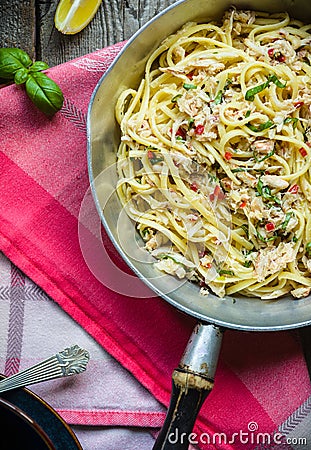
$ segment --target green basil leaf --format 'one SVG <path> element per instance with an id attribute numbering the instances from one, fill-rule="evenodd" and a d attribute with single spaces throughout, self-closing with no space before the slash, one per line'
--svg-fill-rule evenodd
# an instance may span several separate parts
<path id="1" fill-rule="evenodd" d="M 29 67 L 30 72 L 36 72 L 48 69 L 50 67 L 45 62 L 41 61 L 38 61 L 34 62 L 30 68 Z"/>
<path id="2" fill-rule="evenodd" d="M 16 48 L 0 48 L 0 78 L 9 80 L 13 80 L 15 74 L 18 70 L 23 68 L 27 69 L 32 63 L 32 61 L 26 52 L 20 49 Z"/>
<path id="3" fill-rule="evenodd" d="M 272 81 L 277 87 L 284 88 L 286 87 L 286 83 L 287 82 L 283 83 L 278 79 L 276 75 L 269 75 L 266 82 L 262 84 L 256 86 L 248 90 L 245 95 L 245 99 L 249 101 L 253 101 L 256 94 L 260 93 L 262 91 L 268 87 Z"/>
<path id="4" fill-rule="evenodd" d="M 214 100 L 213 101 L 214 104 L 217 105 L 221 103 L 223 99 L 223 92 L 221 89 L 217 94 Z"/>
<path id="5" fill-rule="evenodd" d="M 268 87 L 270 82 L 269 83 L 269 80 L 264 83 L 256 86 L 246 91 L 245 98 L 245 99 L 249 101 L 253 101 L 256 94 L 260 93 L 262 91 L 267 87 Z"/>
<path id="6" fill-rule="evenodd" d="M 306 244 L 305 251 L 308 256 L 310 256 L 311 254 L 311 242 L 309 242 Z"/>
<path id="7" fill-rule="evenodd" d="M 193 84 L 188 83 L 184 83 L 183 85 L 184 89 L 188 90 L 193 89 L 197 89 L 197 86 Z"/>
<path id="8" fill-rule="evenodd" d="M 190 118 L 188 121 L 188 130 L 192 130 L 190 129 L 194 127 L 194 118 Z"/>
<path id="9" fill-rule="evenodd" d="M 283 83 L 278 79 L 276 75 L 271 75 L 268 77 L 268 81 L 271 82 L 273 82 L 277 87 L 284 88 L 286 87 L 286 83 L 287 82 Z"/>
<path id="10" fill-rule="evenodd" d="M 263 197 L 263 198 L 274 202 L 280 205 L 281 205 L 282 202 L 281 201 L 278 197 L 271 194 L 271 190 L 268 186 L 264 186 L 261 178 L 259 178 L 256 188 L 257 190 L 257 195 L 259 195 Z"/>
<path id="11" fill-rule="evenodd" d="M 41 72 L 36 72 L 29 75 L 25 85 L 27 94 L 33 103 L 43 112 L 47 115 L 52 115 L 61 109 L 64 100 L 62 92 L 58 85 L 52 80 L 43 73 Z"/>
<path id="12" fill-rule="evenodd" d="M 258 229 L 257 227 L 256 232 L 258 239 L 262 241 L 263 242 L 267 242 L 275 240 L 278 236 L 275 234 L 272 236 L 268 238 L 263 236 L 258 230 Z"/>
<path id="13" fill-rule="evenodd" d="M 219 271 L 218 269 L 218 274 L 221 275 L 225 275 L 234 276 L 234 272 L 230 270 L 226 270 L 220 269 Z"/>
<path id="14" fill-rule="evenodd" d="M 17 71 L 14 76 L 14 80 L 15 84 L 19 85 L 25 83 L 28 77 L 29 72 L 27 69 L 23 68 L 22 68 L 18 70 Z"/>
<path id="15" fill-rule="evenodd" d="M 225 90 L 229 89 L 230 85 L 234 82 L 233 81 L 231 78 L 227 78 L 224 86 L 224 90 Z"/>
<path id="16" fill-rule="evenodd" d="M 269 120 L 267 122 L 263 123 L 262 123 L 257 127 L 249 123 L 245 125 L 248 127 L 248 128 L 255 132 L 260 132 L 266 129 L 268 129 L 276 126 L 273 121 Z"/>
<path id="17" fill-rule="evenodd" d="M 275 154 L 275 150 L 274 149 L 271 151 L 266 155 L 261 158 L 258 158 L 258 152 L 254 151 L 253 150 L 253 155 L 256 162 L 261 162 L 269 158 L 273 155 Z"/>
<path id="18" fill-rule="evenodd" d="M 262 195 L 263 181 L 262 182 L 261 178 L 259 178 L 256 188 L 260 196 Z"/>
<path id="19" fill-rule="evenodd" d="M 281 225 L 281 229 L 285 230 L 290 220 L 294 213 L 291 211 L 287 213 L 286 213 L 284 222 Z"/>
<path id="20" fill-rule="evenodd" d="M 286 124 L 292 122 L 292 123 L 294 130 L 297 126 L 299 120 L 298 118 L 288 117 L 285 119 L 284 120 L 284 124 Z"/>
<path id="21" fill-rule="evenodd" d="M 248 260 L 250 261 L 245 261 L 243 264 L 244 267 L 248 268 L 252 265 L 252 261 Z"/>
<path id="22" fill-rule="evenodd" d="M 241 227 L 245 233 L 248 239 L 249 235 L 249 229 L 247 224 L 242 224 Z"/>
<path id="23" fill-rule="evenodd" d="M 178 94 L 174 96 L 171 100 L 172 103 L 176 103 L 178 99 L 178 98 L 182 97 L 182 94 Z"/>

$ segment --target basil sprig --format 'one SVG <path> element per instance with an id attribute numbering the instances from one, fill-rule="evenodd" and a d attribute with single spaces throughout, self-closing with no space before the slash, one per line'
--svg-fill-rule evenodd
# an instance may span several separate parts
<path id="1" fill-rule="evenodd" d="M 299 119 L 295 117 L 286 117 L 288 118 L 284 119 L 284 124 L 291 123 L 292 121 L 292 123 L 294 130 L 297 126 Z"/>
<path id="2" fill-rule="evenodd" d="M 261 162 L 269 158 L 275 154 L 275 149 L 274 149 L 268 153 L 260 158 L 259 155 L 258 151 L 254 150 L 253 149 L 253 154 L 254 158 L 257 163 Z"/>
<path id="3" fill-rule="evenodd" d="M 281 225 L 281 229 L 284 230 L 285 230 L 290 220 L 294 214 L 291 210 L 290 212 L 286 213 L 285 218 Z"/>
<path id="4" fill-rule="evenodd" d="M 276 233 L 272 234 L 274 235 L 270 237 L 266 237 L 260 233 L 258 228 L 257 226 L 256 231 L 257 238 L 263 242 L 267 242 L 272 241 L 276 239 L 278 237 Z"/>
<path id="5" fill-rule="evenodd" d="M 214 105 L 216 105 L 220 104 L 223 100 L 223 92 L 221 89 L 217 94 L 214 100 L 213 101 Z"/>
<path id="6" fill-rule="evenodd" d="M 258 193 L 257 195 L 259 195 L 263 198 L 269 201 L 272 201 L 278 204 L 281 204 L 281 200 L 278 197 L 271 194 L 271 190 L 268 186 L 264 185 L 262 180 L 263 179 L 259 178 L 256 188 Z"/>
<path id="7" fill-rule="evenodd" d="M 308 257 L 310 257 L 311 255 L 311 242 L 308 242 L 305 247 L 305 251 Z"/>
<path id="8" fill-rule="evenodd" d="M 270 75 L 267 77 L 267 81 L 250 89 L 246 91 L 245 95 L 245 99 L 249 101 L 253 101 L 256 94 L 260 93 L 261 92 L 268 87 L 272 81 L 277 87 L 284 88 L 286 87 L 286 83 L 287 82 L 283 83 L 278 79 L 276 75 Z"/>
<path id="9" fill-rule="evenodd" d="M 267 122 L 259 124 L 259 126 L 257 127 L 249 123 L 246 124 L 246 126 L 254 132 L 260 132 L 270 128 L 274 128 L 276 126 L 274 122 L 270 120 L 267 121 Z"/>
<path id="10" fill-rule="evenodd" d="M 64 98 L 60 87 L 51 79 L 40 71 L 47 69 L 48 65 L 44 62 L 40 61 L 33 62 L 27 53 L 20 49 L 16 48 L 0 48 L 0 78 L 13 82 L 18 85 L 25 84 L 25 89 L 28 96 L 33 103 L 46 115 L 51 116 L 61 109 L 63 104 Z"/>

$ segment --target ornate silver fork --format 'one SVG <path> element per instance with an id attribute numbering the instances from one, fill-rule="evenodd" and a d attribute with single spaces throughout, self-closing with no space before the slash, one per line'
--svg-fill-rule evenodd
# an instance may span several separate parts
<path id="1" fill-rule="evenodd" d="M 66 348 L 62 351 L 39 363 L 4 379 L 0 381 L 0 393 L 9 390 L 49 380 L 78 374 L 86 370 L 86 367 L 90 357 L 89 352 L 81 348 L 77 345 L 73 345 L 70 347 Z"/>

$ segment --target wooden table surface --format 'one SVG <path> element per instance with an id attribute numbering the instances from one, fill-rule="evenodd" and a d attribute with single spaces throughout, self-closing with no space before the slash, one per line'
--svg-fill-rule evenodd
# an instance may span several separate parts
<path id="1" fill-rule="evenodd" d="M 42 60 L 53 66 L 104 47 L 129 38 L 138 29 L 156 14 L 175 2 L 175 0 L 103 0 L 99 9 L 90 24 L 82 31 L 74 35 L 64 35 L 57 30 L 54 25 L 54 16 L 59 0 L 0 0 L 0 47 L 18 47 L 28 52 L 31 57 L 38 60 Z"/>

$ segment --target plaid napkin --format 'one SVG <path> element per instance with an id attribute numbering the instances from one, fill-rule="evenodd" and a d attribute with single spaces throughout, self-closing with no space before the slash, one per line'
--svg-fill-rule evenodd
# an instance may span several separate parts
<path id="1" fill-rule="evenodd" d="M 130 273 L 103 231 L 99 232 L 99 220 L 89 192 L 86 159 L 86 111 L 91 94 L 97 82 L 123 46 L 121 43 L 48 70 L 48 74 L 59 84 L 65 95 L 64 108 L 50 120 L 36 110 L 18 86 L 5 87 L 0 92 L 1 175 L 0 180 L 0 248 L 8 258 L 43 290 L 151 393 L 156 400 L 166 407 L 169 402 L 171 386 L 171 373 L 178 363 L 195 322 L 152 294 L 139 280 Z M 310 381 L 296 332 L 250 333 L 227 330 L 216 375 L 215 387 L 205 403 L 196 423 L 194 440 L 201 449 L 251 449 L 260 448 L 263 432 L 267 437 L 263 448 L 275 448 L 283 435 L 283 448 L 295 448 L 292 438 L 305 438 L 310 427 Z M 106 425 L 107 419 L 104 414 L 96 417 L 96 423 Z M 143 413 L 140 419 L 142 425 L 148 425 Z M 138 285 L 142 295 L 135 297 Z M 126 290 L 120 280 L 126 280 Z M 77 421 L 72 415 L 71 422 Z"/>
<path id="2" fill-rule="evenodd" d="M 120 449 L 120 442 L 128 442 L 122 448 L 127 450 L 150 449 L 155 441 L 150 431 L 157 427 L 160 427 L 165 415 L 165 408 L 127 371 L 98 344 L 68 315 L 0 252 L 0 313 L 1 321 L 0 344 L 0 372 L 8 376 L 33 365 L 75 343 L 88 350 L 91 356 L 86 371 L 79 375 L 29 386 L 31 390 L 43 398 L 72 426 L 84 450 Z"/>

